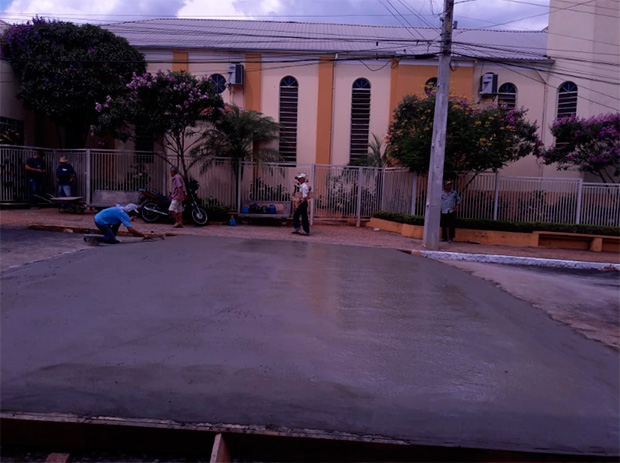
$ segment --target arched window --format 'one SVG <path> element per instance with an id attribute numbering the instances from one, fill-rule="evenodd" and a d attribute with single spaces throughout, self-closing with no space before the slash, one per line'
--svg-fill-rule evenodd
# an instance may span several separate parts
<path id="1" fill-rule="evenodd" d="M 368 155 L 370 116 L 371 88 L 370 82 L 366 79 L 360 78 L 355 80 L 352 86 L 351 128 L 350 153 L 350 160 L 352 161 L 364 158 Z"/>
<path id="2" fill-rule="evenodd" d="M 215 91 L 219 94 L 223 93 L 225 91 L 226 87 L 226 81 L 225 77 L 220 74 L 214 74 L 209 77 L 209 79 L 213 82 Z"/>
<path id="3" fill-rule="evenodd" d="M 437 87 L 437 79 L 436 77 L 432 77 L 425 82 L 424 88 L 424 92 L 428 95 L 436 91 Z"/>
<path id="4" fill-rule="evenodd" d="M 500 86 L 498 93 L 498 106 L 502 107 L 502 106 L 508 109 L 514 109 L 516 106 L 517 89 L 515 85 L 511 83 L 505 83 Z"/>
<path id="5" fill-rule="evenodd" d="M 283 160 L 289 162 L 297 162 L 297 132 L 298 110 L 298 95 L 299 85 L 297 80 L 291 76 L 285 76 L 280 83 L 280 98 L 279 121 L 280 126 L 279 153 Z"/>
<path id="6" fill-rule="evenodd" d="M 577 110 L 577 105 L 578 89 L 575 83 L 568 81 L 560 85 L 558 91 L 557 119 L 569 116 L 575 115 Z"/>

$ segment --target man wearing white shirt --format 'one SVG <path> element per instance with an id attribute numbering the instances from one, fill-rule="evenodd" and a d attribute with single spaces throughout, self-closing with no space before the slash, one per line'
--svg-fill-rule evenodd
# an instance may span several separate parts
<path id="1" fill-rule="evenodd" d="M 309 188 L 307 182 L 307 175 L 304 173 L 300 173 L 295 177 L 299 183 L 299 191 L 301 196 L 300 201 L 295 209 L 293 219 L 294 231 L 292 233 L 302 235 L 309 235 L 310 233 L 309 227 L 308 212 Z M 301 219 L 301 229 L 300 226 L 300 217 Z"/>

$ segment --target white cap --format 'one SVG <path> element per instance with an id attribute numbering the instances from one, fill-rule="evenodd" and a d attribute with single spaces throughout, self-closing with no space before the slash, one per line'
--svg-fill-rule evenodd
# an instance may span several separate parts
<path id="1" fill-rule="evenodd" d="M 308 176 L 304 173 L 300 173 L 294 178 L 302 178 L 306 179 L 307 177 Z"/>
<path id="2" fill-rule="evenodd" d="M 127 213 L 134 212 L 138 212 L 138 208 L 139 209 L 137 205 L 133 203 L 128 203 L 127 205 L 123 206 L 122 205 L 122 210 Z"/>

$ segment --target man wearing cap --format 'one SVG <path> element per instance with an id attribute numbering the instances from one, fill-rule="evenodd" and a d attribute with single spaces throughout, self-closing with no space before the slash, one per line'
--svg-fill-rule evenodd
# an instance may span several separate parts
<path id="1" fill-rule="evenodd" d="M 45 154 L 43 150 L 37 150 L 33 156 L 26 161 L 25 167 L 28 184 L 28 197 L 31 208 L 36 205 L 35 200 L 35 195 L 41 195 L 42 191 L 41 191 L 44 179 L 44 175 L 46 171 L 43 159 L 44 154 Z"/>
<path id="2" fill-rule="evenodd" d="M 131 203 L 124 206 L 118 205 L 104 209 L 94 216 L 94 223 L 101 232 L 103 236 L 99 241 L 104 243 L 113 244 L 120 242 L 115 238 L 122 223 L 132 235 L 145 238 L 152 237 L 152 234 L 147 233 L 143 233 L 133 227 L 131 223 L 130 214 L 138 214 L 138 205 Z M 88 241 L 85 236 L 84 240 Z"/>
<path id="3" fill-rule="evenodd" d="M 308 212 L 309 188 L 307 182 L 307 175 L 304 173 L 300 173 L 295 177 L 299 183 L 300 201 L 297 205 L 294 212 L 293 221 L 294 231 L 291 233 L 302 235 L 309 235 L 310 233 L 309 227 Z M 300 217 L 301 219 L 301 223 L 302 231 L 300 227 Z"/>
<path id="4" fill-rule="evenodd" d="M 442 241 L 452 242 L 455 236 L 455 225 L 456 213 L 460 206 L 461 201 L 460 196 L 456 190 L 453 190 L 453 186 L 452 181 L 446 181 L 445 183 L 444 190 L 441 197 L 441 217 Z"/>
<path id="5" fill-rule="evenodd" d="M 72 196 L 71 187 L 75 179 L 75 172 L 72 166 L 68 162 L 66 157 L 62 156 L 59 160 L 60 164 L 56 171 L 56 175 L 58 183 L 58 197 L 68 197 Z M 62 204 L 61 208 L 66 208 L 66 205 Z"/>

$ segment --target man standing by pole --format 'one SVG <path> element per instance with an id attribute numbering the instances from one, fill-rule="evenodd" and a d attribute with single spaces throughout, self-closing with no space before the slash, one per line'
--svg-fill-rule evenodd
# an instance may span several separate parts
<path id="1" fill-rule="evenodd" d="M 447 118 L 448 112 L 450 69 L 454 0 L 444 0 L 444 12 L 442 34 L 442 48 L 439 61 L 438 84 L 436 94 L 431 153 L 429 171 L 424 225 L 423 246 L 430 250 L 437 250 L 439 246 L 439 233 L 441 213 L 441 197 L 443 185 L 443 174 L 445 153 Z"/>

